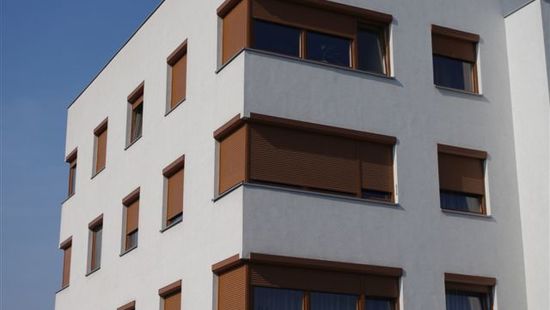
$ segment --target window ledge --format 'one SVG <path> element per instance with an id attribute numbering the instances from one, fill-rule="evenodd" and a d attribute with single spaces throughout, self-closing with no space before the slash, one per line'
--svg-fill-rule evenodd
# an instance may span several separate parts
<path id="1" fill-rule="evenodd" d="M 239 51 L 233 56 L 224 63 L 219 65 L 219 67 L 215 70 L 215 74 L 217 74 L 220 72 L 231 63 L 232 63 L 234 59 L 235 59 L 243 53 L 243 52 L 247 49 L 243 48 Z"/>
<path id="2" fill-rule="evenodd" d="M 473 96 L 479 97 L 483 97 L 485 96 L 481 93 L 479 93 L 463 90 L 454 88 L 443 86 L 438 85 L 434 84 L 435 88 L 438 89 L 443 92 L 451 92 L 463 94 Z"/>
<path id="3" fill-rule="evenodd" d="M 462 211 L 446 209 L 441 209 L 442 212 L 447 215 L 452 216 L 454 215 L 459 216 L 472 217 L 481 219 L 485 219 L 492 220 L 493 218 L 491 215 L 478 213 Z"/>
<path id="4" fill-rule="evenodd" d="M 68 196 L 63 200 L 61 204 L 63 205 L 64 204 L 74 196 L 75 196 L 75 193 L 72 193 L 72 194 Z"/>
<path id="5" fill-rule="evenodd" d="M 295 57 L 276 53 L 272 52 L 266 51 L 250 48 L 245 48 L 245 52 L 250 52 L 256 54 L 271 56 L 279 58 L 287 59 L 301 63 L 305 63 L 315 65 L 317 66 L 330 68 L 350 72 L 355 73 L 361 75 L 370 76 L 386 80 L 392 81 L 396 81 L 396 78 L 393 76 L 374 72 L 366 71 L 349 67 L 340 66 L 332 64 L 317 61 Z"/>
<path id="6" fill-rule="evenodd" d="M 59 289 L 55 294 L 57 294 L 69 288 L 70 286 L 70 284 L 68 284 L 64 286 Z"/>
<path id="7" fill-rule="evenodd" d="M 182 100 L 177 103 L 174 107 L 169 108 L 166 112 L 164 116 L 166 117 L 167 116 L 173 111 L 186 101 L 187 98 L 183 98 Z"/>
<path id="8" fill-rule="evenodd" d="M 225 191 L 222 193 L 216 195 L 212 200 L 214 202 L 215 202 L 229 194 L 244 184 L 246 183 L 244 182 L 240 182 Z"/>
<path id="9" fill-rule="evenodd" d="M 138 245 L 135 246 L 129 249 L 125 250 L 120 253 L 119 257 L 121 257 L 138 248 Z"/>
<path id="10" fill-rule="evenodd" d="M 94 269 L 88 272 L 87 272 L 85 276 L 87 277 L 95 273 L 101 269 L 101 267 L 98 267 Z"/>
<path id="11" fill-rule="evenodd" d="M 103 167 L 103 168 L 98 171 L 97 171 L 93 174 L 91 178 L 92 180 L 99 174 L 103 171 L 104 171 L 106 167 Z"/>
<path id="12" fill-rule="evenodd" d="M 181 223 L 182 221 L 183 223 L 183 218 L 179 219 L 180 220 L 173 222 L 175 223 L 171 223 L 171 224 L 166 226 L 160 230 L 160 233 L 163 233 L 173 227 Z"/>
<path id="13" fill-rule="evenodd" d="M 127 150 L 132 146 L 135 144 L 139 141 L 140 141 L 143 136 L 142 134 L 141 136 L 140 136 L 133 141 L 128 144 L 125 148 L 124 150 L 126 151 Z"/>

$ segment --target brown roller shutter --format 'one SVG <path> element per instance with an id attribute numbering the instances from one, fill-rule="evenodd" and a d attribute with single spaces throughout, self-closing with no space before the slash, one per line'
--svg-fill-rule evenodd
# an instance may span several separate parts
<path id="1" fill-rule="evenodd" d="M 399 283 L 398 278 L 380 276 L 370 275 L 365 275 L 365 292 L 368 297 L 378 297 L 393 298 L 397 298 L 399 294 Z"/>
<path id="2" fill-rule="evenodd" d="M 439 55 L 474 63 L 476 62 L 476 44 L 472 42 L 437 34 L 432 34 L 432 41 L 433 53 Z"/>
<path id="3" fill-rule="evenodd" d="M 356 147 L 354 141 L 320 134 L 255 124 L 250 127 L 250 179 L 255 180 L 303 187 L 344 193 L 357 194 L 359 186 L 359 175 L 358 162 L 356 158 Z"/>
<path id="4" fill-rule="evenodd" d="M 230 59 L 242 49 L 247 47 L 248 35 L 249 9 L 249 0 L 244 0 L 239 2 L 236 6 L 223 17 L 222 28 L 222 63 L 226 63 Z"/>
<path id="5" fill-rule="evenodd" d="M 246 147 L 247 125 L 244 125 L 230 135 L 225 138 L 220 142 L 219 161 L 219 193 L 222 193 L 239 183 L 245 181 L 245 167 L 246 155 L 245 157 Z"/>
<path id="6" fill-rule="evenodd" d="M 350 16 L 340 14 L 330 11 L 279 0 L 258 0 L 253 2 L 253 17 L 268 21 L 292 26 L 346 37 L 350 38 L 354 38 L 356 30 L 356 20 Z"/>
<path id="7" fill-rule="evenodd" d="M 181 310 L 181 292 L 179 291 L 177 292 L 172 294 L 165 297 L 164 298 L 164 305 L 163 310 Z"/>
<path id="8" fill-rule="evenodd" d="M 350 294 L 361 294 L 361 276 L 355 274 L 343 273 L 328 271 L 297 268 L 292 268 L 264 265 L 251 265 L 251 285 L 256 286 L 293 289 Z"/>
<path id="9" fill-rule="evenodd" d="M 138 199 L 126 207 L 126 233 L 127 235 L 133 232 L 138 229 L 139 217 L 139 199 Z"/>
<path id="10" fill-rule="evenodd" d="M 131 102 L 132 110 L 136 109 L 137 107 L 143 103 L 143 95 L 140 95 L 139 97 L 135 99 L 136 100 Z"/>
<path id="11" fill-rule="evenodd" d="M 218 281 L 218 310 L 242 310 L 247 309 L 247 266 L 243 266 L 229 271 L 219 276 Z"/>
<path id="12" fill-rule="evenodd" d="M 166 218 L 168 221 L 173 218 L 182 213 L 183 209 L 184 181 L 184 169 L 182 168 L 167 178 L 167 201 Z"/>
<path id="13" fill-rule="evenodd" d="M 170 104 L 171 108 L 173 108 L 182 101 L 186 98 L 186 84 L 187 62 L 187 53 L 184 53 L 172 66 L 172 75 L 171 96 L 171 100 Z"/>
<path id="14" fill-rule="evenodd" d="M 97 142 L 96 165 L 95 169 L 96 173 L 100 171 L 105 168 L 106 162 L 106 158 L 107 136 L 107 128 L 105 128 L 102 132 L 97 135 Z"/>
<path id="15" fill-rule="evenodd" d="M 483 160 L 475 158 L 453 155 L 454 154 L 439 153 L 439 173 L 440 189 L 445 190 L 480 195 L 484 195 L 484 173 Z"/>
<path id="16" fill-rule="evenodd" d="M 379 144 L 367 142 L 358 142 L 358 149 L 359 157 L 361 164 L 361 178 L 362 188 L 370 190 L 393 193 L 394 189 L 393 174 L 393 145 Z"/>
<path id="17" fill-rule="evenodd" d="M 71 243 L 70 243 L 63 248 L 64 253 L 63 266 L 62 283 L 62 287 L 65 287 L 69 285 L 70 281 L 70 267 L 71 263 L 72 245 Z"/>

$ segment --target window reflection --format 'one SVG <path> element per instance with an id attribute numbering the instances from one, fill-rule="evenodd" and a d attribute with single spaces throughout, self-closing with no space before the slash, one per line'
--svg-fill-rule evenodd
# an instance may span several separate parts
<path id="1" fill-rule="evenodd" d="M 258 49 L 272 52 L 292 56 L 299 57 L 300 53 L 300 30 L 296 28 L 258 20 L 254 20 L 254 40 L 253 47 Z"/>
<path id="2" fill-rule="evenodd" d="M 440 191 L 440 198 L 441 208 L 446 209 L 461 211 L 469 212 L 482 213 L 481 204 L 481 197 L 476 195 L 464 193 L 460 193 L 447 191 Z"/>
<path id="3" fill-rule="evenodd" d="M 254 294 L 253 298 L 254 310 L 302 310 L 303 291 L 284 289 L 279 289 L 258 287 L 254 287 Z"/>
<path id="4" fill-rule="evenodd" d="M 487 295 L 485 294 L 480 294 L 464 292 L 456 291 L 447 291 L 446 296 L 446 310 L 488 310 Z"/>
<path id="5" fill-rule="evenodd" d="M 383 36 L 383 31 L 379 29 L 362 28 L 357 32 L 357 43 L 358 53 L 357 57 L 358 61 L 358 69 L 382 74 L 386 74 L 385 65 L 385 56 Z"/>
<path id="6" fill-rule="evenodd" d="M 313 32 L 307 32 L 306 37 L 306 58 L 312 60 L 328 63 L 341 66 L 350 66 L 350 48 L 351 40 L 330 35 Z"/>
<path id="7" fill-rule="evenodd" d="M 473 92 L 473 64 L 469 62 L 433 54 L 433 60 L 434 82 L 437 85 L 451 88 L 460 89 Z"/>
<path id="8" fill-rule="evenodd" d="M 310 310 L 357 310 L 358 295 L 331 294 L 333 293 L 318 293 L 314 292 L 310 294 Z"/>

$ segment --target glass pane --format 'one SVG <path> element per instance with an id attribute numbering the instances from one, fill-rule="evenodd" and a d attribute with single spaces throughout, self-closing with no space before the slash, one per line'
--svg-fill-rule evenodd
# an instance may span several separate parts
<path id="1" fill-rule="evenodd" d="M 138 230 L 136 230 L 131 233 L 127 235 L 126 242 L 126 250 L 132 249 L 133 248 L 137 246 L 138 238 Z"/>
<path id="2" fill-rule="evenodd" d="M 469 212 L 482 213 L 481 206 L 481 197 L 474 195 L 463 193 L 452 192 L 446 191 L 440 191 L 440 198 L 441 208 Z"/>
<path id="3" fill-rule="evenodd" d="M 485 301 L 487 296 L 483 294 L 477 294 L 464 292 L 452 291 L 447 291 L 446 296 L 446 310 L 487 310 L 488 308 Z"/>
<path id="4" fill-rule="evenodd" d="M 343 66 L 350 66 L 350 48 L 351 40 L 330 35 L 313 32 L 308 32 L 306 35 L 306 58 L 312 60 Z"/>
<path id="5" fill-rule="evenodd" d="M 392 195 L 391 193 L 387 192 L 371 190 L 367 190 L 363 189 L 362 192 L 362 198 L 374 200 L 389 201 L 391 201 Z"/>
<path id="6" fill-rule="evenodd" d="M 358 50 L 358 68 L 361 70 L 384 74 L 385 74 L 384 47 L 382 32 L 381 30 L 372 29 L 359 29 L 357 38 Z"/>
<path id="7" fill-rule="evenodd" d="M 143 104 L 141 104 L 134 109 L 132 113 L 132 125 L 131 138 L 131 142 L 135 141 L 137 138 L 141 137 L 142 133 L 142 128 L 143 108 Z"/>
<path id="8" fill-rule="evenodd" d="M 473 91 L 473 85 L 472 76 L 473 64 L 459 60 L 437 55 L 433 55 L 434 82 L 436 85 L 458 89 L 469 91 Z"/>
<path id="9" fill-rule="evenodd" d="M 258 287 L 254 287 L 254 297 L 253 295 L 254 303 L 254 310 L 302 310 L 302 306 L 303 292 L 298 290 L 278 289 Z"/>
<path id="10" fill-rule="evenodd" d="M 95 257 L 94 258 L 95 266 L 92 268 L 96 268 L 100 267 L 101 263 L 101 259 L 102 239 L 102 227 L 100 227 L 94 232 L 95 236 L 95 242 L 94 244 L 95 248 L 94 253 Z"/>
<path id="11" fill-rule="evenodd" d="M 291 56 L 299 57 L 300 45 L 300 29 L 295 28 L 258 20 L 254 20 L 254 37 L 253 48 Z"/>
<path id="12" fill-rule="evenodd" d="M 310 294 L 310 300 L 311 310 L 356 310 L 357 306 L 358 296 L 356 295 L 333 294 L 331 293 L 316 293 L 314 292 Z"/>
<path id="13" fill-rule="evenodd" d="M 366 309 L 369 310 L 393 310 L 394 301 L 390 299 L 381 299 L 367 298 L 366 301 Z"/>

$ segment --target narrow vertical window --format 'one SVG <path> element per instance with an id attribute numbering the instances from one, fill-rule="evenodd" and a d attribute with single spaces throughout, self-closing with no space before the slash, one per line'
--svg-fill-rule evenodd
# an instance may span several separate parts
<path id="1" fill-rule="evenodd" d="M 182 220 L 183 210 L 184 186 L 184 169 L 185 157 L 182 156 L 173 162 L 162 171 L 165 178 L 165 220 L 164 227 L 168 227 L 174 225 Z"/>
<path id="2" fill-rule="evenodd" d="M 496 283 L 496 279 L 483 277 L 452 274 L 445 273 L 446 310 L 488 310 L 492 309 L 493 300 L 493 288 Z"/>
<path id="3" fill-rule="evenodd" d="M 123 253 L 127 252 L 137 247 L 138 243 L 139 204 L 140 200 L 140 189 L 139 187 L 123 199 L 124 211 L 124 216 L 123 217 L 125 221 L 123 225 L 124 229 L 123 244 Z"/>
<path id="4" fill-rule="evenodd" d="M 130 110 L 129 127 L 129 131 L 128 144 L 131 144 L 137 140 L 142 136 L 143 118 L 144 94 L 144 85 L 143 83 L 128 96 L 128 101 Z"/>
<path id="5" fill-rule="evenodd" d="M 106 118 L 100 125 L 98 125 L 94 131 L 95 143 L 94 166 L 94 175 L 100 172 L 105 168 L 106 164 L 107 139 L 107 130 L 108 122 Z"/>
<path id="6" fill-rule="evenodd" d="M 161 298 L 162 310 L 181 310 L 181 279 L 163 288 L 159 289 L 159 295 Z"/>
<path id="7" fill-rule="evenodd" d="M 89 224 L 89 237 L 88 260 L 88 273 L 91 273 L 99 269 L 101 265 L 102 238 L 103 219 L 103 214 L 98 217 Z"/>
<path id="8" fill-rule="evenodd" d="M 434 85 L 478 93 L 477 72 L 477 46 L 479 39 L 478 35 L 455 30 L 433 25 L 432 30 L 433 65 Z"/>
<path id="9" fill-rule="evenodd" d="M 387 44 L 385 27 L 365 26 L 361 26 L 357 33 L 357 48 L 358 52 L 357 59 L 358 63 L 356 67 L 360 70 L 382 74 L 386 74 L 389 72 L 388 65 L 389 63 L 387 57 Z"/>
<path id="10" fill-rule="evenodd" d="M 168 57 L 167 62 L 169 66 L 170 74 L 170 98 L 169 102 L 168 111 L 173 109 L 182 102 L 186 99 L 187 70 L 187 41 L 182 44 Z"/>
<path id="11" fill-rule="evenodd" d="M 77 162 L 77 150 L 75 149 L 66 157 L 66 161 L 69 165 L 68 186 L 68 197 L 74 195 L 75 191 L 76 184 Z"/>
<path id="12" fill-rule="evenodd" d="M 63 250 L 63 263 L 62 284 L 62 288 L 69 286 L 70 280 L 70 267 L 71 263 L 72 243 L 72 237 L 69 238 L 60 244 L 60 249 Z"/>

